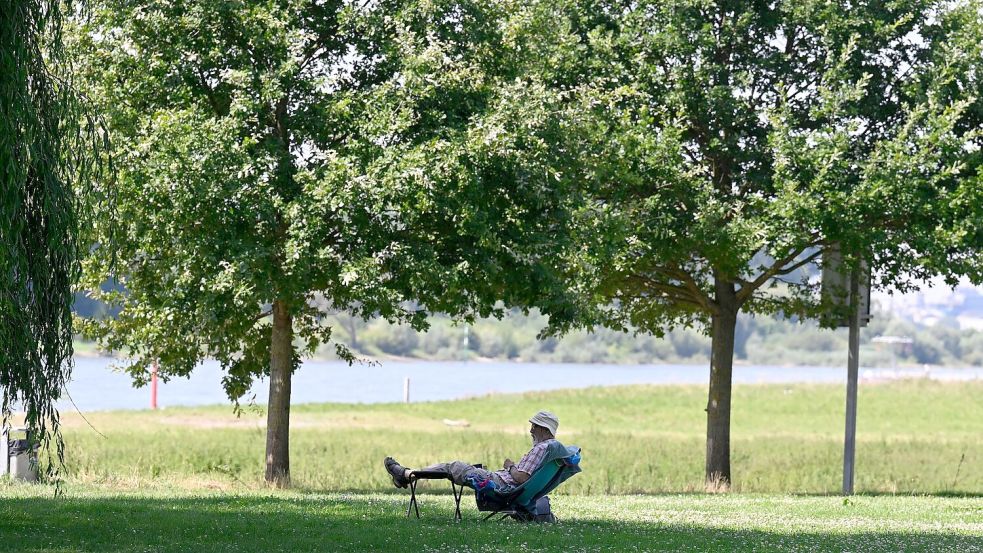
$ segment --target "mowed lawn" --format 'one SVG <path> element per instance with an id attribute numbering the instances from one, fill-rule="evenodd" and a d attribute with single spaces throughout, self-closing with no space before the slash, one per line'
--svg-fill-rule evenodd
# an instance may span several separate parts
<path id="1" fill-rule="evenodd" d="M 161 411 L 87 413 L 88 424 L 76 414 L 63 413 L 68 452 L 63 496 L 55 498 L 51 487 L 0 483 L 0 549 L 24 551 L 660 551 L 983 551 L 983 382 L 953 383 L 906 381 L 862 386 L 859 398 L 857 495 L 846 502 L 838 495 L 842 467 L 843 391 L 840 386 L 812 385 L 736 386 L 733 405 L 732 465 L 735 482 L 731 494 L 705 494 L 702 489 L 705 390 L 701 387 L 635 386 L 493 396 L 457 401 L 412 404 L 295 406 L 292 412 L 291 452 L 294 488 L 286 491 L 267 490 L 262 483 L 264 432 L 262 410 L 253 407 L 237 418 L 228 407 L 166 409 Z M 471 496 L 463 499 L 464 522 L 452 522 L 453 504 L 447 483 L 432 483 L 421 493 L 421 520 L 405 518 L 407 492 L 393 488 L 380 463 L 387 454 L 410 466 L 457 458 L 493 465 L 528 450 L 527 417 L 542 407 L 555 411 L 561 419 L 560 439 L 583 447 L 583 471 L 551 495 L 559 525 L 520 525 L 507 521 L 482 523 Z M 447 425 L 443 420 L 467 421 L 468 427 Z"/>
<path id="2" fill-rule="evenodd" d="M 584 472 L 564 485 L 563 492 L 580 495 L 694 492 L 703 491 L 706 390 L 699 386 L 627 386 L 512 395 L 496 395 L 466 400 L 425 403 L 360 405 L 328 404 L 293 406 L 291 418 L 291 467 L 295 486 L 312 491 L 382 491 L 391 487 L 381 461 L 389 454 L 410 468 L 454 458 L 497 467 L 507 456 L 515 460 L 530 447 L 527 418 L 540 409 L 552 409 L 560 418 L 559 440 L 582 447 Z M 63 413 L 69 481 L 128 487 L 164 482 L 237 488 L 262 486 L 265 417 L 258 406 L 236 417 L 229 406 L 86 414 L 91 428 L 77 414 Z M 941 383 L 929 381 L 906 381 L 862 386 L 858 398 L 857 491 L 862 493 L 903 494 L 983 494 L 983 382 Z M 833 385 L 759 385 L 735 387 L 732 417 L 732 467 L 735 492 L 838 494 L 841 486 L 845 390 Z M 467 421 L 468 427 L 448 426 L 444 420 Z"/>
<path id="3" fill-rule="evenodd" d="M 455 524 L 450 494 L 429 494 L 421 499 L 421 520 L 405 518 L 405 495 L 375 493 L 229 492 L 128 491 L 120 492 L 101 489 L 74 489 L 56 500 L 49 494 L 17 487 L 4 489 L 0 501 L 0 542 L 12 552 L 143 552 L 176 551 L 211 552 L 346 551 L 417 552 L 538 551 L 727 551 L 983 552 L 983 513 L 979 499 L 899 496 L 857 497 L 846 504 L 838 497 L 754 495 L 558 496 L 552 501 L 562 517 L 558 525 L 523 525 L 507 521 L 480 522 L 472 504 L 464 508 L 464 521 Z"/>

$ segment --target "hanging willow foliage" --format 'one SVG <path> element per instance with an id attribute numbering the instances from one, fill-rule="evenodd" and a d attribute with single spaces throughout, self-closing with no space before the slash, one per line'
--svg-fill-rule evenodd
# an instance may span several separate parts
<path id="1" fill-rule="evenodd" d="M 85 186 L 96 169 L 100 146 L 92 119 L 86 116 L 84 106 L 71 86 L 69 65 L 62 48 L 61 29 L 68 5 L 58 0 L 4 0 L 0 15 L 0 383 L 3 426 L 8 427 L 14 409 L 24 409 L 26 426 L 41 440 L 40 474 L 51 479 L 63 463 L 63 445 L 55 403 L 60 397 L 72 369 L 72 288 L 79 274 L 79 186 Z"/>

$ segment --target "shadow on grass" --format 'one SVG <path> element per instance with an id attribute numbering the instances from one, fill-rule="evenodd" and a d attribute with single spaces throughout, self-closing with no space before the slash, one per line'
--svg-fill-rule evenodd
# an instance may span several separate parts
<path id="1" fill-rule="evenodd" d="M 467 506 L 463 523 L 455 523 L 447 500 L 421 504 L 422 520 L 405 518 L 405 496 L 372 496 L 341 494 L 328 497 L 298 496 L 225 496 L 164 498 L 132 497 L 66 498 L 0 498 L 0 543 L 20 552 L 271 551 L 383 551 L 387 552 L 537 550 L 638 551 L 685 550 L 710 551 L 980 551 L 980 537 L 945 532 L 824 531 L 784 532 L 781 515 L 774 516 L 774 531 L 728 529 L 696 524 L 677 524 L 632 519 L 639 515 L 612 513 L 609 519 L 565 519 L 557 525 L 522 525 L 510 521 L 481 522 L 472 504 Z"/>

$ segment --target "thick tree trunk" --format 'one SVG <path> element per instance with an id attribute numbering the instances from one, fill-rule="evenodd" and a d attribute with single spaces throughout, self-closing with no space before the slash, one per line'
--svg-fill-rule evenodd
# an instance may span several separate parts
<path id="1" fill-rule="evenodd" d="M 708 489 L 723 490 L 728 489 L 731 481 L 730 458 L 730 422 L 732 375 L 734 348 L 738 306 L 733 283 L 723 282 L 718 279 L 716 283 L 716 302 L 720 311 L 712 316 L 712 342 L 709 393 L 707 408 L 707 430 L 705 476 L 705 482 Z"/>
<path id="2" fill-rule="evenodd" d="M 288 309 L 280 300 L 273 303 L 273 325 L 271 341 L 270 382 L 268 409 L 265 480 L 269 484 L 281 488 L 289 485 L 289 424 L 293 346 L 292 319 Z"/>

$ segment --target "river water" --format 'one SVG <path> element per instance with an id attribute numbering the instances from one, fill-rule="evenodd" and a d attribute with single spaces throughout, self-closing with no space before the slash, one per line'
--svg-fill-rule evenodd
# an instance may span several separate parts
<path id="1" fill-rule="evenodd" d="M 307 360 L 295 373 L 292 382 L 292 403 L 340 402 L 345 403 L 378 403 L 403 401 L 405 379 L 410 378 L 410 400 L 415 402 L 453 399 L 490 394 L 630 384 L 707 384 L 709 367 L 689 365 L 632 365 L 471 362 L 386 361 L 377 364 L 349 366 L 343 362 Z M 77 357 L 68 392 L 80 411 L 148 408 L 150 401 L 150 387 L 134 389 L 129 375 L 111 370 L 114 359 L 99 357 Z M 221 385 L 222 371 L 217 361 L 206 361 L 188 378 L 178 378 L 159 384 L 158 407 L 229 404 Z M 734 384 L 775 383 L 845 383 L 846 367 L 794 367 L 735 365 Z M 947 369 L 889 371 L 862 367 L 861 376 L 868 379 L 928 376 L 946 380 L 983 379 L 983 369 Z M 247 398 L 255 393 L 256 403 L 264 404 L 268 393 L 268 381 L 255 382 Z M 75 409 L 67 397 L 59 404 L 62 409 Z"/>

